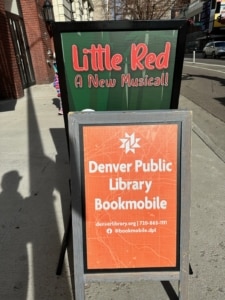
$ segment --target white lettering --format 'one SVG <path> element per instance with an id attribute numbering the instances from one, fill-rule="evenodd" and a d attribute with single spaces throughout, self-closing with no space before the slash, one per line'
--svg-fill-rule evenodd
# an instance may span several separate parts
<path id="1" fill-rule="evenodd" d="M 135 160 L 135 172 L 141 172 L 139 171 L 148 172 L 171 172 L 172 170 L 172 162 L 166 162 L 166 160 L 164 159 L 158 159 L 158 161 L 154 161 L 154 159 L 150 159 L 149 162 L 146 163 L 141 160 Z"/>
<path id="2" fill-rule="evenodd" d="M 172 162 L 168 162 L 164 159 L 159 158 L 158 160 L 155 160 L 151 158 L 148 162 L 144 162 L 141 160 L 135 160 L 134 165 L 134 167 L 132 163 L 99 163 L 95 161 L 89 161 L 88 163 L 88 167 L 89 173 L 120 173 L 118 172 L 124 173 L 128 173 L 132 171 L 132 167 L 134 172 L 146 172 L 144 173 L 151 172 L 172 172 Z M 140 186 L 140 180 L 137 184 L 137 189 L 140 189 L 139 184 Z M 144 181 L 142 185 L 145 185 Z M 133 182 L 132 186 L 133 184 L 134 186 L 134 180 Z"/>
<path id="3" fill-rule="evenodd" d="M 148 209 L 155 209 L 153 210 L 167 209 L 167 201 L 165 200 L 160 200 L 159 196 L 154 197 L 151 201 L 146 195 L 143 200 L 137 200 L 139 201 L 131 200 L 124 200 L 120 197 L 119 196 L 117 200 L 109 201 L 103 201 L 99 198 L 95 198 L 95 210 L 130 210 L 128 209 L 133 210 L 139 209 L 137 210 Z"/>
<path id="4" fill-rule="evenodd" d="M 152 183 L 152 181 L 145 181 L 129 180 L 131 181 L 126 180 L 126 181 L 120 177 L 115 179 L 110 178 L 109 181 L 109 190 L 140 190 L 145 189 L 145 193 L 148 193 L 150 190 Z"/>
<path id="5" fill-rule="evenodd" d="M 98 164 L 97 162 L 93 161 L 89 161 L 88 168 L 89 166 L 89 173 L 97 173 L 95 172 L 104 173 L 122 172 L 123 173 L 130 172 L 130 169 L 132 165 L 132 163 L 110 163 L 106 164 L 100 163 Z"/>

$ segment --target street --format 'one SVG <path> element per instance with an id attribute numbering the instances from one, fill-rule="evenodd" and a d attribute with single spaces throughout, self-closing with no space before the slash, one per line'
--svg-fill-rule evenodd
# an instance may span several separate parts
<path id="1" fill-rule="evenodd" d="M 181 94 L 191 100 L 216 117 L 225 123 L 225 97 L 224 93 L 225 79 L 225 59 L 208 59 L 196 58 L 195 63 L 193 63 L 193 59 L 189 58 L 185 58 L 183 69 L 182 85 Z"/>
<path id="2" fill-rule="evenodd" d="M 183 69 L 180 94 L 190 100 L 185 108 L 187 108 L 193 111 L 193 121 L 207 138 L 214 144 L 214 148 L 221 153 L 220 158 L 225 159 L 225 105 L 225 96 L 224 92 L 225 80 L 225 59 L 202 59 L 199 53 L 194 62 L 191 56 L 185 58 L 183 66 Z M 182 108 L 182 100 L 180 100 L 180 108 Z"/>

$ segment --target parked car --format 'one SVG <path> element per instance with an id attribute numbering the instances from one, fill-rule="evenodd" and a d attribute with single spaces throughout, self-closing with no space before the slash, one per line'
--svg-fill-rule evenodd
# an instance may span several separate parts
<path id="1" fill-rule="evenodd" d="M 203 49 L 203 50 L 202 54 L 205 59 L 208 56 L 210 56 L 214 58 L 219 58 L 223 56 L 225 56 L 225 41 L 214 41 L 207 43 Z"/>

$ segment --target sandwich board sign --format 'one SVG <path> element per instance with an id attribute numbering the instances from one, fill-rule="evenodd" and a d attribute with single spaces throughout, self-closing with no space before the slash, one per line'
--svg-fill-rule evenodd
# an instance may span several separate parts
<path id="1" fill-rule="evenodd" d="M 190 192 L 189 163 L 190 157 L 190 113 L 173 111 L 178 108 L 187 26 L 187 20 L 137 21 L 56 22 L 52 25 L 66 130 L 71 158 L 72 219 L 76 300 L 84 300 L 84 283 L 88 281 L 133 281 L 142 279 L 167 280 L 178 280 L 180 284 L 180 299 L 187 299 L 187 281 L 189 261 L 188 252 L 188 243 Z M 139 249 L 145 250 L 141 256 Z M 93 110 L 96 112 L 81 112 Z"/>
<path id="2" fill-rule="evenodd" d="M 71 163 L 72 215 L 75 285 L 76 300 L 84 300 L 84 283 L 91 281 L 133 281 L 142 279 L 147 280 L 179 280 L 180 288 L 179 299 L 188 299 L 189 249 L 190 178 L 191 128 L 191 112 L 175 110 L 156 110 L 152 111 L 88 112 L 72 112 L 68 114 Z"/>

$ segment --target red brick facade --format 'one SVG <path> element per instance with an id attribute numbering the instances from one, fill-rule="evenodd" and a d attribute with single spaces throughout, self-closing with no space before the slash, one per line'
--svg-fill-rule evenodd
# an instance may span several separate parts
<path id="1" fill-rule="evenodd" d="M 53 41 L 50 36 L 42 15 L 42 8 L 44 1 L 34 1 L 20 0 L 22 14 L 20 15 L 25 26 L 25 33 L 27 38 L 29 50 L 31 58 L 31 63 L 33 68 L 35 83 L 38 84 L 43 84 L 53 82 L 53 70 L 47 62 L 48 57 L 47 52 L 50 48 L 53 52 Z M 22 97 L 24 93 L 21 77 L 18 66 L 18 63 L 11 33 L 4 4 L 4 0 L 0 0 L 0 58 L 1 56 L 0 65 L 0 100 L 5 99 L 16 99 Z"/>
<path id="2" fill-rule="evenodd" d="M 3 0 L 0 0 L 0 29 L 1 27 L 0 34 L 0 54 L 1 58 L 0 63 L 0 78 L 1 76 L 0 85 L 0 99 L 12 98 L 16 98 L 21 95 L 24 91 L 20 88 L 21 84 L 21 81 L 19 76 L 19 72 L 14 51 L 9 27 L 7 21 L 6 15 L 5 13 Z"/>
<path id="3" fill-rule="evenodd" d="M 42 10 L 42 2 L 44 3 L 44 1 L 35 1 L 20 0 L 26 31 L 32 59 L 36 82 L 38 84 L 48 83 L 50 78 L 52 78 L 52 70 L 46 62 L 48 58 L 47 53 L 48 49 L 53 50 L 53 42 L 46 27 L 46 25 L 43 19 Z"/>

